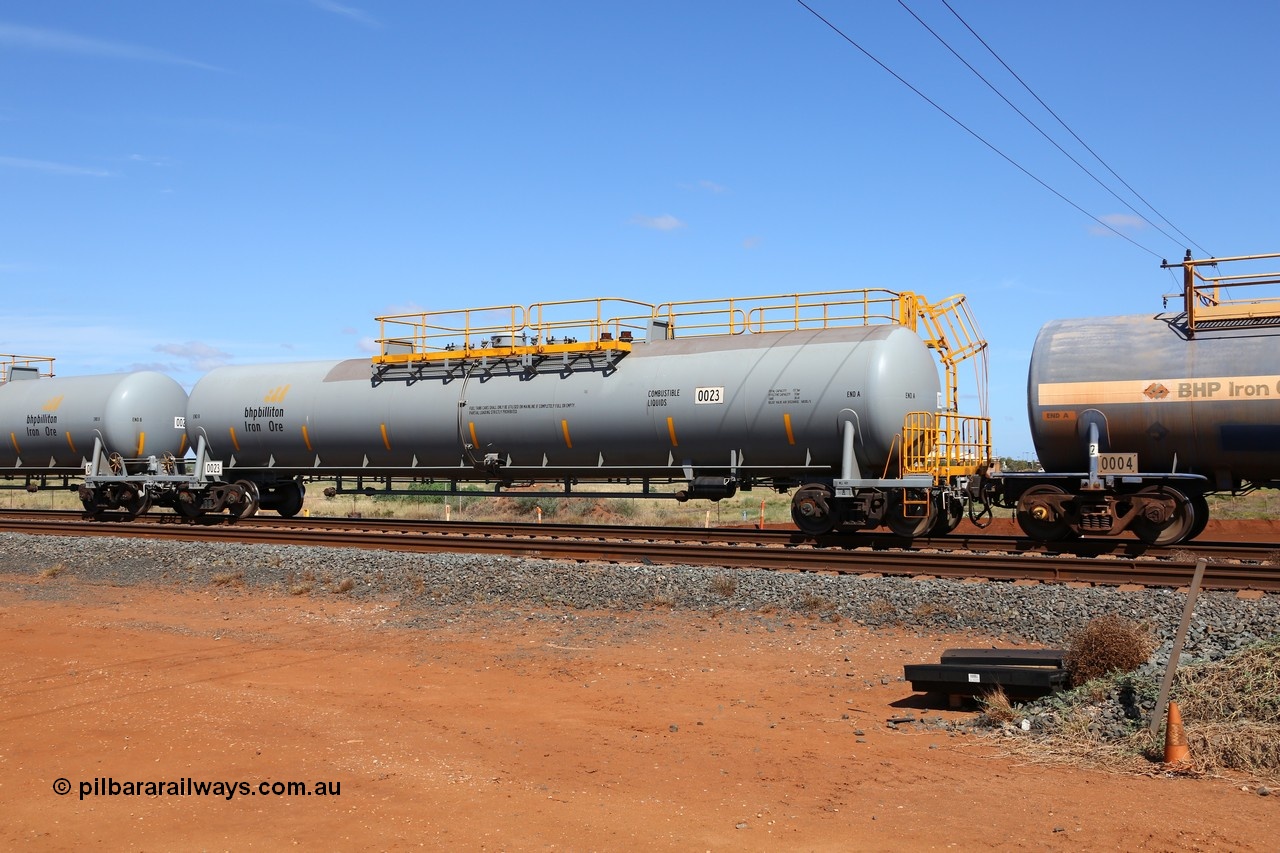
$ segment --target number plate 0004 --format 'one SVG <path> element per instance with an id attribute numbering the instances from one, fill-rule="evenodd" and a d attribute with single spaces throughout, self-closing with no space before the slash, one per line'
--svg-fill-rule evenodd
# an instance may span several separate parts
<path id="1" fill-rule="evenodd" d="M 1098 458 L 1098 474 L 1136 474 L 1138 470 L 1138 453 L 1099 453 Z"/>

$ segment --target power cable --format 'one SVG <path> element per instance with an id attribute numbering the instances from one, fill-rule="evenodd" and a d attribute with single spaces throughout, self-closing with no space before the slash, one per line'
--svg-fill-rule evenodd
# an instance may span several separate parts
<path id="1" fill-rule="evenodd" d="M 1067 151 L 1034 121 L 1028 116 L 1007 97 L 979 71 L 971 64 L 937 32 L 927 23 L 910 7 L 902 0 L 897 0 L 900 6 L 904 9 L 923 27 L 950 52 L 976 76 L 994 93 L 999 97 L 1012 109 L 1043 137 L 1047 141 L 1092 179 L 1101 187 L 1109 193 L 1118 201 L 1125 206 L 1138 217 L 1143 221 L 1149 224 L 1172 242 L 1178 245 L 1183 245 L 1157 224 L 1150 219 L 1117 193 L 1071 154 Z M 970 28 L 970 32 L 981 41 L 983 40 Z M 1012 70 L 1005 64 L 1005 68 L 1013 74 Z M 1181 235 L 1187 240 L 1186 235 Z M 1037 101 L 1041 100 L 1037 96 Z M 1128 188 L 1128 183 L 1124 185 Z M 1031 95 L 1035 96 L 1034 91 Z M 989 46 L 987 50 L 991 50 Z M 1169 220 L 1165 220 L 1167 224 Z M 1004 64 L 1001 59 L 1001 64 Z M 1062 119 L 1059 119 L 1060 124 Z M 1082 146 L 1085 143 L 1081 142 Z M 1107 164 L 1103 163 L 1104 167 Z M 1113 176 L 1116 173 L 1112 172 Z M 1131 193 L 1133 188 L 1130 188 Z M 986 46 L 985 42 L 982 43 Z M 1013 75 L 1017 78 L 1016 74 Z M 1124 183 L 1122 179 L 1121 183 Z"/>
<path id="2" fill-rule="evenodd" d="M 1128 190 L 1188 243 L 1195 246 L 1207 257 L 1214 256 L 1185 234 L 1130 185 L 1098 154 L 1074 132 L 1071 127 L 1046 104 L 1030 87 L 959 14 L 946 0 L 940 0 L 943 4 L 995 58 L 1054 119 L 1058 121 L 1067 132 L 1116 178 Z M 1151 222 L 1146 217 L 1139 214 L 1144 220 Z M 1165 233 L 1161 228 L 1161 233 Z"/>
<path id="3" fill-rule="evenodd" d="M 1085 216 L 1091 219 L 1107 230 L 1154 257 L 1163 259 L 1161 255 L 1136 241 L 1089 212 L 1041 179 L 965 124 L 914 86 L 802 0 L 795 1 L 844 40 L 957 125 L 1003 159 L 1057 197 Z"/>

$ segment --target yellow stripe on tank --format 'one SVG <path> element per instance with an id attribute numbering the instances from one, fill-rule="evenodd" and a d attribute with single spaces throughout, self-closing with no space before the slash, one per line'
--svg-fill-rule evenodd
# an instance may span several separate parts
<path id="1" fill-rule="evenodd" d="M 672 446 L 678 446 L 678 444 L 673 417 L 667 417 L 667 424 L 670 441 Z"/>
<path id="2" fill-rule="evenodd" d="M 303 440 L 306 447 L 309 452 L 314 452 L 309 436 L 307 427 L 304 423 L 301 428 Z"/>
<path id="3" fill-rule="evenodd" d="M 137 450 L 135 456 L 139 458 L 143 456 L 145 443 L 145 432 L 139 432 Z"/>
<path id="4" fill-rule="evenodd" d="M 181 456 L 185 454 L 187 447 L 187 436 L 185 432 L 184 432 L 180 439 L 180 446 L 178 455 Z"/>
<path id="5" fill-rule="evenodd" d="M 784 413 L 783 419 L 788 442 L 791 446 L 795 444 L 795 440 L 792 427 L 791 419 L 789 414 Z"/>
<path id="6" fill-rule="evenodd" d="M 478 442 L 476 434 L 475 426 L 472 420 L 469 424 L 469 428 L 470 436 L 473 448 L 478 446 Z"/>
<path id="7" fill-rule="evenodd" d="M 381 435 L 384 446 L 387 450 L 391 450 L 387 429 L 385 423 L 380 423 L 380 429 Z"/>
<path id="8" fill-rule="evenodd" d="M 15 433 L 11 432 L 10 437 L 12 445 L 16 454 L 20 456 L 21 452 L 19 445 L 17 441 Z"/>
<path id="9" fill-rule="evenodd" d="M 73 442 L 71 434 L 68 431 L 65 435 L 68 444 L 73 454 L 77 452 L 77 451 Z"/>
<path id="10" fill-rule="evenodd" d="M 561 423 L 564 440 L 567 448 L 572 449 L 573 446 L 571 440 L 567 419 L 562 419 Z"/>
<path id="11" fill-rule="evenodd" d="M 233 447 L 236 452 L 240 452 L 240 446 L 239 446 L 235 431 L 234 426 L 229 427 L 230 437 Z"/>

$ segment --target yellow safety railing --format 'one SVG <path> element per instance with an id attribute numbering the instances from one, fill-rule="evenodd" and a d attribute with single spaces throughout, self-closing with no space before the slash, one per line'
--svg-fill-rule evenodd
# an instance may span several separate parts
<path id="1" fill-rule="evenodd" d="M 914 318 L 914 322 L 904 324 L 913 327 L 938 354 L 946 373 L 946 381 L 944 409 L 953 412 L 960 409 L 958 371 L 960 363 L 972 359 L 975 376 L 976 394 L 981 416 L 988 417 L 987 396 L 988 362 L 987 343 L 981 334 L 964 296 L 954 295 L 936 303 L 929 303 L 917 294 L 903 293 L 902 316 Z"/>
<path id="2" fill-rule="evenodd" d="M 380 354 L 374 357 L 375 363 L 387 364 L 454 359 L 609 350 L 628 350 L 633 339 L 646 333 L 653 305 L 626 299 L 604 298 L 537 303 L 527 307 L 512 305 L 448 311 L 390 315 L 377 318 L 380 324 Z"/>
<path id="3" fill-rule="evenodd" d="M 1162 263 L 1162 268 L 1183 267 L 1183 298 L 1189 336 L 1194 336 L 1197 325 L 1215 321 L 1233 321 L 1267 325 L 1280 322 L 1280 271 L 1240 272 L 1247 263 L 1280 258 L 1280 254 L 1266 254 L 1192 260 L 1189 250 L 1181 263 Z M 1225 264 L 1238 264 L 1231 275 L 1207 275 L 1200 270 L 1205 267 L 1215 268 Z"/>
<path id="4" fill-rule="evenodd" d="M 988 465 L 992 457 L 990 426 L 990 418 L 955 414 L 948 412 L 914 412 L 907 415 L 904 425 L 901 460 L 901 467 L 903 475 L 932 474 L 936 480 L 945 480 L 952 477 L 973 475 Z"/>
<path id="5" fill-rule="evenodd" d="M 15 368 L 28 371 L 34 370 L 37 376 L 47 378 L 54 377 L 53 367 L 54 357 L 30 356 L 0 353 L 0 385 L 12 380 Z"/>
<path id="6" fill-rule="evenodd" d="M 899 294 L 889 290 L 871 289 L 867 290 L 826 291 L 705 300 L 695 300 L 665 303 L 654 308 L 654 318 L 666 323 L 669 336 L 736 335 L 746 333 L 761 333 L 898 323 Z"/>

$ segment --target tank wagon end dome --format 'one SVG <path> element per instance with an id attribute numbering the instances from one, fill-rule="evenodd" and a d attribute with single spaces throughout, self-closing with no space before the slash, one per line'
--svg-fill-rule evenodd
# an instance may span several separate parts
<path id="1" fill-rule="evenodd" d="M 94 453 L 95 440 L 100 437 L 106 450 L 126 457 L 180 455 L 185 449 L 182 423 L 186 409 L 187 393 L 175 379 L 153 370 L 125 373 L 67 377 L 54 377 L 7 383 L 0 387 L 0 428 L 7 440 L 0 447 L 0 467 L 80 468 Z"/>

